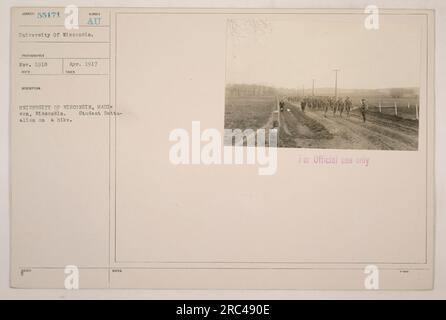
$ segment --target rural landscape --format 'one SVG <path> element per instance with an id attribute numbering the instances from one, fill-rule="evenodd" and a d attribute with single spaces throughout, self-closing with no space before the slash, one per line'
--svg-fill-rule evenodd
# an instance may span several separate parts
<path id="1" fill-rule="evenodd" d="M 289 90 L 279 89 L 257 85 L 229 85 L 226 89 L 225 118 L 225 129 L 278 129 L 278 147 L 298 148 L 359 149 L 395 150 L 418 150 L 418 93 L 416 89 L 370 90 L 350 90 L 340 91 L 340 95 L 350 97 L 352 102 L 351 112 L 347 115 L 346 110 L 341 114 L 339 109 L 334 112 L 335 106 L 310 104 L 302 108 L 302 103 L 305 99 L 311 101 L 329 99 L 329 90 L 321 90 L 327 95 L 309 96 L 293 94 Z M 367 102 L 366 121 L 363 121 L 360 107 L 362 98 Z"/>
<path id="2" fill-rule="evenodd" d="M 415 25 L 399 19 L 380 19 L 383 28 L 376 30 L 367 30 L 362 15 L 338 15 L 329 18 L 325 16 L 299 15 L 300 16 L 272 19 L 229 19 L 227 26 L 225 105 L 225 129 L 278 129 L 278 147 L 287 148 L 353 149 L 418 151 L 419 118 L 423 118 L 423 106 L 419 103 L 422 80 L 421 67 L 423 58 L 420 48 L 421 35 Z"/>

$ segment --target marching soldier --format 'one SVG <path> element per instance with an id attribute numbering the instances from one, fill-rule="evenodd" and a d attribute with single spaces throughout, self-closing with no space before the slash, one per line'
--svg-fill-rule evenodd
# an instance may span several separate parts
<path id="1" fill-rule="evenodd" d="M 334 112 L 334 104 L 333 97 L 329 97 L 328 100 L 328 105 L 330 109 L 330 110 Z"/>
<path id="2" fill-rule="evenodd" d="M 344 103 L 341 97 L 339 98 L 338 99 L 338 108 L 341 118 L 342 116 L 342 114 L 344 110 Z"/>
<path id="3" fill-rule="evenodd" d="M 352 103 L 349 97 L 346 97 L 345 102 L 345 107 L 347 114 L 347 116 L 348 118 L 352 107 Z"/>
<path id="4" fill-rule="evenodd" d="M 366 120 L 366 113 L 368 109 L 368 105 L 367 104 L 366 99 L 362 98 L 361 100 L 360 111 L 362 115 L 363 121 L 365 124 Z"/>
<path id="5" fill-rule="evenodd" d="M 326 101 L 324 103 L 324 116 L 325 118 L 328 110 L 330 106 L 331 108 L 331 100 L 329 96 Z"/>
<path id="6" fill-rule="evenodd" d="M 305 112 L 306 104 L 307 104 L 306 99 L 307 98 L 303 98 L 301 102 L 301 109 L 304 113 Z"/>
<path id="7" fill-rule="evenodd" d="M 320 99 L 320 110 L 324 111 L 325 109 L 325 101 L 322 96 Z"/>

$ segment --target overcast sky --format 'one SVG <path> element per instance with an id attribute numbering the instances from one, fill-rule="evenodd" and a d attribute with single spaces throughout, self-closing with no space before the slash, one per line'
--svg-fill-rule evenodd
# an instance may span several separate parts
<path id="1" fill-rule="evenodd" d="M 367 30 L 364 26 L 364 15 L 353 14 L 347 15 L 330 15 L 303 15 L 271 17 L 259 20 L 236 19 L 228 22 L 227 55 L 227 83 L 265 84 L 290 88 L 310 88 L 314 77 L 316 87 L 334 87 L 334 68 L 339 68 L 338 83 L 339 88 L 365 88 L 418 87 L 420 83 L 421 51 L 421 39 L 424 16 L 380 15 L 380 30 Z"/>

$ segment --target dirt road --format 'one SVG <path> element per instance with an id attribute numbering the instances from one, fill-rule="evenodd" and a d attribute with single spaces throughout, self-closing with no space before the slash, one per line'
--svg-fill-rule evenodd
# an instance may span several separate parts
<path id="1" fill-rule="evenodd" d="M 418 121 L 404 119 L 393 116 L 370 112 L 367 113 L 367 121 L 364 123 L 361 118 L 358 110 L 353 110 L 348 118 L 344 112 L 342 117 L 329 111 L 326 118 L 322 110 L 307 110 L 304 114 L 299 107 L 287 102 L 285 110 L 281 114 L 281 122 L 279 134 L 279 147 L 288 147 L 319 148 L 342 149 L 367 149 L 390 150 L 417 150 L 418 146 Z"/>

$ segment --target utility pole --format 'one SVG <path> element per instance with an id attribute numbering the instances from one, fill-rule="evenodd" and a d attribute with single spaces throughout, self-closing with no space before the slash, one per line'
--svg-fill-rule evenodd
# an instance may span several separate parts
<path id="1" fill-rule="evenodd" d="M 314 89 L 315 79 L 312 79 L 312 95 L 314 98 Z"/>
<path id="2" fill-rule="evenodd" d="M 303 84 L 302 89 L 302 98 L 306 97 L 305 96 L 305 87 Z"/>
<path id="3" fill-rule="evenodd" d="M 338 83 L 338 71 L 340 71 L 340 69 L 333 69 L 334 72 L 335 70 L 335 97 L 337 101 L 338 97 L 338 87 L 337 89 Z"/>

